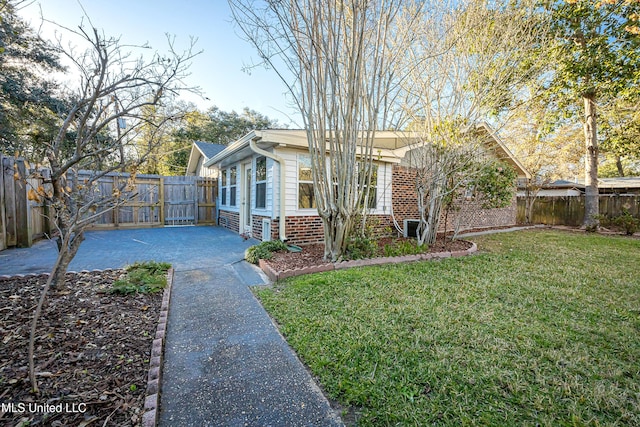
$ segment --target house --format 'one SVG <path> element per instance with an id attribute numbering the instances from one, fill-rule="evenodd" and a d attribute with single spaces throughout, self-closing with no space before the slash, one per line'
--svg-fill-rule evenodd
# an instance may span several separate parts
<path id="1" fill-rule="evenodd" d="M 614 178 L 599 178 L 598 183 L 599 195 L 609 195 L 640 194 L 640 177 L 618 177 Z M 569 181 L 560 179 L 543 185 L 536 197 L 553 197 L 580 196 L 584 195 L 585 190 L 584 179 L 578 179 L 574 181 Z M 524 185 L 519 184 L 518 197 L 525 197 Z"/>
<path id="2" fill-rule="evenodd" d="M 195 141 L 192 146 L 188 161 L 187 167 L 185 175 L 188 176 L 199 176 L 216 178 L 218 173 L 217 169 L 213 168 L 204 167 L 204 164 L 213 157 L 225 149 L 226 145 L 212 143 L 200 141 Z"/>
<path id="3" fill-rule="evenodd" d="M 542 185 L 536 196 L 539 197 L 554 197 L 579 196 L 584 194 L 584 189 L 585 187 L 583 183 L 564 180 L 557 180 L 552 182 Z M 518 185 L 517 197 L 526 197 L 526 181 L 520 182 L 519 180 Z"/>
<path id="4" fill-rule="evenodd" d="M 204 163 L 204 167 L 214 167 L 220 171 L 218 204 L 219 210 L 219 224 L 229 229 L 264 240 L 284 239 L 292 243 L 300 244 L 323 241 L 322 223 L 314 206 L 313 185 L 306 130 L 254 130 L 233 143 Z M 381 130 L 376 135 L 373 145 L 375 154 L 375 179 L 370 188 L 372 196 L 368 215 L 378 220 L 379 227 L 384 228 L 390 227 L 406 233 L 407 229 L 418 217 L 414 181 L 415 173 L 406 160 L 407 153 L 411 149 L 410 140 L 407 134 Z M 488 227 L 502 225 L 512 225 L 516 223 L 516 202 L 514 197 L 512 205 L 502 209 L 480 209 L 473 218 L 468 218 L 465 228 Z M 529 177 L 528 173 L 487 125 L 481 124 L 476 129 L 488 150 L 514 167 L 520 177 Z"/>

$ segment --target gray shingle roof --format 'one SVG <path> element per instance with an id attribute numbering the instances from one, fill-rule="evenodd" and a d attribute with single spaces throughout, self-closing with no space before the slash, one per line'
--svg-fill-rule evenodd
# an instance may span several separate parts
<path id="1" fill-rule="evenodd" d="M 220 152 L 226 148 L 226 145 L 218 144 L 211 143 L 202 141 L 194 141 L 195 145 L 203 152 L 207 160 L 210 159 Z"/>

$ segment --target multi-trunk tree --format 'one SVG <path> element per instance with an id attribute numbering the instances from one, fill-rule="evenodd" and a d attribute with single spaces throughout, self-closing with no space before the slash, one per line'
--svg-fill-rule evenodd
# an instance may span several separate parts
<path id="1" fill-rule="evenodd" d="M 408 128 L 411 132 L 407 142 L 410 148 L 404 160 L 416 171 L 416 186 L 420 219 L 418 238 L 420 243 L 433 244 L 439 227 L 442 209 L 462 193 L 462 189 L 473 193 L 472 189 L 485 174 L 499 169 L 490 166 L 496 159 L 487 143 L 487 134 L 480 125 L 497 112 L 510 109 L 522 88 L 533 83 L 544 66 L 543 61 L 536 61 L 532 50 L 545 41 L 544 23 L 538 19 L 531 4 L 522 3 L 517 7 L 489 3 L 479 0 L 431 2 L 422 16 L 417 39 L 403 59 L 403 67 L 410 72 L 401 85 L 403 95 L 398 104 L 410 122 Z M 484 191 L 501 193 L 501 189 L 486 186 Z M 492 199 L 492 194 L 484 194 L 488 199 Z"/>
<path id="2" fill-rule="evenodd" d="M 267 64 L 276 71 L 289 90 L 302 116 L 308 139 L 316 206 L 323 223 L 325 240 L 325 258 L 334 261 L 340 259 L 346 248 L 350 232 L 359 213 L 363 211 L 362 203 L 372 175 L 373 143 L 377 129 L 386 127 L 386 120 L 395 87 L 404 72 L 398 66 L 417 30 L 422 2 L 394 0 L 354 0 L 340 1 L 292 0 L 257 2 L 242 0 L 229 0 L 236 22 Z"/>
<path id="3" fill-rule="evenodd" d="M 525 217 L 526 223 L 531 223 L 534 206 L 538 195 L 544 186 L 558 179 L 569 179 L 574 180 L 584 175 L 584 168 L 583 135 L 581 127 L 576 125 L 573 121 L 566 121 L 562 124 L 553 105 L 549 103 L 547 99 L 539 94 L 534 94 L 528 102 L 515 109 L 509 121 L 505 125 L 501 133 L 504 142 L 532 176 L 524 183 Z"/>
<path id="4" fill-rule="evenodd" d="M 46 157 L 45 162 L 50 173 L 40 177 L 46 185 L 31 189 L 29 198 L 47 201 L 49 216 L 57 234 L 58 256 L 41 294 L 32 325 L 29 347 L 29 370 L 33 389 L 37 392 L 34 362 L 34 346 L 36 325 L 49 288 L 63 281 L 67 267 L 77 252 L 83 240 L 86 227 L 98 217 L 134 196 L 136 192 L 133 180 L 137 168 L 158 141 L 150 141 L 147 151 L 133 155 L 133 140 L 144 125 L 158 130 L 173 120 L 171 116 L 156 117 L 144 114 L 144 110 L 189 89 L 184 83 L 193 53 L 191 47 L 181 52 L 175 50 L 171 44 L 167 53 L 135 57 L 133 46 L 123 46 L 118 39 L 105 37 L 98 29 L 81 27 L 73 32 L 88 47 L 83 53 L 59 45 L 57 50 L 71 62 L 77 85 L 67 89 L 66 97 L 71 100 L 68 108 L 59 110 L 58 130 L 52 139 L 40 142 Z M 109 194 L 100 193 L 99 180 L 110 171 L 133 171 L 131 178 L 114 187 Z M 80 174 L 80 168 L 88 171 Z"/>

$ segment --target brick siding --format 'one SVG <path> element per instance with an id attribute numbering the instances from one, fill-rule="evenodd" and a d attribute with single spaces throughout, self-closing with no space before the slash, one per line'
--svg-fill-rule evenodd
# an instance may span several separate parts
<path id="1" fill-rule="evenodd" d="M 460 210 L 449 213 L 446 226 L 448 230 L 452 230 L 459 222 L 460 230 L 511 225 L 516 225 L 517 203 L 515 196 L 508 207 L 502 208 L 486 209 L 481 207 L 482 203 L 481 199 L 458 200 Z M 394 216 L 400 227 L 404 226 L 404 219 L 419 219 L 417 204 L 417 194 L 415 190 L 415 171 L 405 166 L 393 165 L 392 202 Z M 444 231 L 444 213 L 442 211 L 439 231 Z"/>
<path id="2" fill-rule="evenodd" d="M 239 212 L 233 212 L 221 210 L 219 212 L 219 225 L 224 227 L 237 233 L 239 233 Z"/>
<path id="3" fill-rule="evenodd" d="M 319 216 L 291 216 L 286 218 L 286 233 L 289 243 L 296 244 L 303 244 L 324 242 L 324 235 L 322 221 Z M 379 237 L 388 235 L 393 233 L 392 221 L 390 215 L 370 215 L 368 218 L 369 225 L 374 229 L 374 234 Z M 272 231 L 277 230 L 278 224 L 278 219 L 272 222 Z M 278 238 L 277 233 L 274 238 Z"/>
<path id="4" fill-rule="evenodd" d="M 252 215 L 252 237 L 258 240 L 263 240 L 263 220 L 266 219 L 271 221 L 271 240 L 278 239 L 277 228 L 276 229 L 275 238 L 274 235 L 274 223 L 270 217 L 257 215 Z"/>
<path id="5" fill-rule="evenodd" d="M 290 243 L 295 244 L 315 243 L 324 241 L 324 235 L 322 221 L 319 216 L 288 216 L 286 219 L 286 235 Z"/>
<path id="6" fill-rule="evenodd" d="M 409 167 L 394 165 L 392 171 L 392 207 L 394 216 L 400 227 L 404 227 L 404 219 L 419 219 L 417 204 L 417 193 L 415 189 L 415 172 Z"/>

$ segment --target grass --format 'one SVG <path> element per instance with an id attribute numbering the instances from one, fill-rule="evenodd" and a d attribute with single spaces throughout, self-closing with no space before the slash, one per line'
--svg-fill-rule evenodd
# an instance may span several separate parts
<path id="1" fill-rule="evenodd" d="M 137 262 L 126 267 L 126 274 L 120 279 L 115 281 L 109 292 L 125 295 L 135 293 L 154 293 L 163 290 L 167 284 L 167 270 L 171 267 L 170 263 L 149 261 Z"/>
<path id="2" fill-rule="evenodd" d="M 256 289 L 256 294 L 280 326 L 282 332 L 331 397 L 355 412 L 358 425 L 570 425 L 640 425 L 640 240 L 548 231 L 532 231 L 477 237 L 481 255 L 439 261 L 338 271 L 294 278 L 272 288 Z"/>

